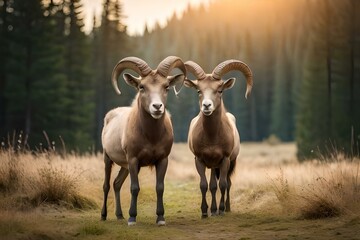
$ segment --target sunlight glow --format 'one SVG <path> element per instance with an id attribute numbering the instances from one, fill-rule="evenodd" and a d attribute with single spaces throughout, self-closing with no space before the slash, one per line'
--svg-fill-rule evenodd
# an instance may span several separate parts
<path id="1" fill-rule="evenodd" d="M 127 27 L 127 31 L 129 35 L 137 35 L 142 34 L 146 24 L 149 30 L 151 30 L 155 27 L 157 23 L 162 27 L 166 25 L 167 20 L 175 13 L 179 17 L 189 4 L 192 6 L 198 6 L 202 3 L 206 5 L 212 0 L 150 0 L 121 0 L 124 18 L 124 23 Z M 85 11 L 85 16 L 84 20 L 85 24 L 85 31 L 90 33 L 93 23 L 93 17 L 95 13 L 98 23 L 101 18 L 103 0 L 83 0 Z"/>

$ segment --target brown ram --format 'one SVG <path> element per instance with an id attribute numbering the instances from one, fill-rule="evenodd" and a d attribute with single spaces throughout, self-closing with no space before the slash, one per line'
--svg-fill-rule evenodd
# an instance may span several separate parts
<path id="1" fill-rule="evenodd" d="M 234 77 L 224 81 L 220 78 L 228 72 L 232 70 L 239 70 L 245 74 L 247 82 L 246 98 L 250 94 L 253 82 L 251 69 L 243 62 L 236 60 L 228 60 L 221 63 L 213 70 L 212 74 L 206 74 L 200 66 L 194 62 L 190 61 L 185 63 L 187 71 L 193 73 L 197 79 L 193 80 L 185 79 L 185 86 L 196 89 L 199 95 L 200 112 L 190 123 L 188 138 L 188 142 L 190 149 L 195 156 L 195 162 L 196 168 L 200 176 L 200 187 L 202 194 L 202 204 L 201 202 L 202 217 L 208 217 L 208 206 L 206 200 L 206 193 L 208 189 L 208 185 L 205 173 L 206 168 L 211 168 L 210 185 L 210 190 L 212 195 L 211 210 L 212 215 L 217 214 L 217 209 L 221 215 L 226 211 L 230 211 L 230 193 L 231 182 L 230 177 L 234 170 L 240 147 L 240 137 L 235 122 L 235 117 L 230 113 L 226 111 L 222 98 L 223 91 L 232 87 L 236 81 Z M 218 208 L 216 202 L 217 180 L 219 180 L 219 186 L 221 193 L 220 203 Z M 226 202 L 224 201 L 225 191 L 227 191 Z"/>
<path id="2" fill-rule="evenodd" d="M 122 219 L 123 215 L 120 202 L 120 190 L 122 185 L 129 173 L 131 182 L 131 203 L 129 214 L 128 225 L 134 225 L 136 222 L 137 210 L 137 198 L 140 190 L 138 174 L 141 167 L 150 166 L 155 166 L 156 170 L 157 214 L 156 224 L 161 225 L 165 224 L 163 200 L 164 184 L 164 179 L 168 163 L 168 156 L 173 144 L 173 129 L 170 117 L 165 108 L 169 89 L 176 84 L 183 83 L 185 77 L 186 71 L 184 64 L 180 58 L 173 56 L 165 58 L 158 66 L 156 70 L 152 70 L 145 61 L 135 57 L 128 57 L 121 60 L 115 67 L 112 74 L 112 83 L 117 93 L 120 94 L 117 82 L 119 75 L 126 69 L 130 69 L 138 73 L 141 77 L 136 77 L 126 73 L 123 76 L 127 84 L 135 88 L 138 92 L 131 107 L 119 107 L 108 112 L 104 121 L 104 127 L 102 133 L 102 142 L 104 154 L 105 170 L 105 178 L 103 187 L 104 193 L 104 200 L 101 215 L 102 220 L 106 220 L 107 214 L 107 199 L 110 186 L 109 184 L 112 164 L 115 163 L 121 167 L 119 172 L 113 183 L 115 194 L 116 209 L 115 213 L 118 219 Z M 185 74 L 181 74 L 167 77 L 173 68 L 178 68 Z"/>

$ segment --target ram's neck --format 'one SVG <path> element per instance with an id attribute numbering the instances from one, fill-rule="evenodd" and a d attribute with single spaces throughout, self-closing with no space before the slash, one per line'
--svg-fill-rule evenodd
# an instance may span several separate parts
<path id="1" fill-rule="evenodd" d="M 162 114 L 164 115 L 158 119 L 154 119 L 148 112 L 144 110 L 144 109 L 139 102 L 137 105 L 138 116 L 136 120 L 137 122 L 136 126 L 137 125 L 139 129 L 143 133 L 145 137 L 151 141 L 157 141 L 157 140 L 162 138 L 164 133 L 166 132 L 165 123 L 165 115 L 166 113 Z"/>
<path id="2" fill-rule="evenodd" d="M 221 105 L 213 111 L 213 113 L 209 116 L 205 116 L 201 111 L 200 118 L 200 119 L 202 122 L 204 130 L 207 135 L 212 136 L 218 135 L 219 131 L 221 131 L 222 127 L 222 122 L 223 124 L 222 118 L 225 117 L 226 111 L 222 102 Z"/>

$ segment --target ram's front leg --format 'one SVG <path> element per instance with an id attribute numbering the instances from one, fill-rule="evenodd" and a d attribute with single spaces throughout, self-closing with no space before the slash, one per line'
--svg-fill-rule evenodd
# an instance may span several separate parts
<path id="1" fill-rule="evenodd" d="M 201 212 L 202 210 L 202 218 L 204 218 L 208 217 L 208 205 L 206 199 L 206 194 L 208 189 L 208 185 L 205 173 L 206 167 L 203 163 L 198 160 L 196 156 L 195 160 L 196 168 L 200 177 L 200 188 L 202 195 Z"/>
<path id="2" fill-rule="evenodd" d="M 225 197 L 225 193 L 227 189 L 228 185 L 227 179 L 228 177 L 228 173 L 230 165 L 230 159 L 227 157 L 225 157 L 222 162 L 220 168 L 220 172 L 219 187 L 221 192 L 221 196 L 219 208 L 219 215 L 223 215 L 225 210 L 225 200 L 224 202 Z"/>
<path id="3" fill-rule="evenodd" d="M 138 160 L 135 158 L 133 158 L 129 160 L 129 170 L 131 182 L 130 186 L 131 196 L 131 203 L 129 211 L 129 215 L 128 224 L 129 226 L 134 225 L 136 224 L 137 208 L 137 200 L 138 194 L 140 190 L 139 182 L 138 178 L 139 168 Z"/>
<path id="4" fill-rule="evenodd" d="M 156 209 L 157 218 L 156 223 L 160 226 L 165 225 L 164 210 L 163 198 L 164 188 L 164 180 L 168 164 L 168 158 L 165 158 L 157 163 L 156 166 L 156 183 L 157 203 L 157 211 Z"/>

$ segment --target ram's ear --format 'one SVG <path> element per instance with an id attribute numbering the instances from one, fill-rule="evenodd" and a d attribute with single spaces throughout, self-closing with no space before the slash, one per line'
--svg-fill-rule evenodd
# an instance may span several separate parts
<path id="1" fill-rule="evenodd" d="M 139 84 L 140 84 L 141 79 L 139 76 L 138 78 L 128 73 L 124 73 L 123 76 L 124 79 L 127 84 L 137 89 Z"/>
<path id="2" fill-rule="evenodd" d="M 184 83 L 185 86 L 189 88 L 193 88 L 197 89 L 197 80 L 191 80 L 187 78 L 185 78 Z"/>
<path id="3" fill-rule="evenodd" d="M 223 84 L 223 88 L 221 89 L 226 90 L 232 88 L 234 86 L 236 78 L 230 78 L 226 80 L 225 80 Z"/>
<path id="4" fill-rule="evenodd" d="M 169 82 L 169 86 L 172 87 L 176 85 L 181 85 L 182 87 L 184 80 L 184 74 L 177 74 L 179 75 L 172 76 L 168 76 L 167 78 Z"/>
<path id="5" fill-rule="evenodd" d="M 172 86 L 176 96 L 178 95 L 182 88 L 184 81 L 185 77 L 184 74 L 179 74 L 172 76 L 168 76 L 167 78 L 169 82 L 169 85 L 171 88 Z"/>

